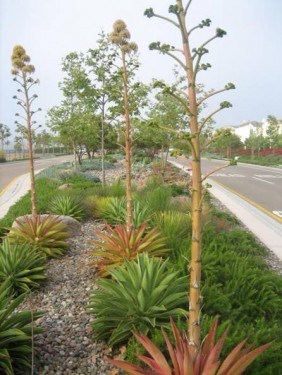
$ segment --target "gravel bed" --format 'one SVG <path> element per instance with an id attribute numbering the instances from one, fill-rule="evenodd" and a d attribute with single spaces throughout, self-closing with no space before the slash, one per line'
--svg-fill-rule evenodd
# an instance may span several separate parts
<path id="1" fill-rule="evenodd" d="M 38 311 L 45 311 L 44 316 L 35 323 L 44 329 L 44 333 L 36 336 L 35 341 L 35 357 L 34 374 L 59 375 L 82 374 L 107 374 L 110 367 L 101 360 L 110 352 L 105 343 L 94 341 L 91 326 L 92 316 L 87 309 L 89 302 L 89 291 L 94 289 L 96 280 L 95 271 L 89 264 L 93 259 L 89 253 L 92 246 L 88 242 L 95 237 L 96 229 L 102 229 L 103 225 L 93 221 L 83 223 L 81 234 L 69 240 L 70 244 L 69 249 L 62 258 L 49 260 L 47 275 L 48 279 L 45 285 L 31 295 L 25 302 L 23 307 L 34 308 Z"/>

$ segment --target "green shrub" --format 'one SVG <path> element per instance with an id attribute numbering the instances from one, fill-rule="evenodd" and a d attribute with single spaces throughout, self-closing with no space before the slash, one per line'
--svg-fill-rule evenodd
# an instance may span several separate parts
<path id="1" fill-rule="evenodd" d="M 90 170 L 101 170 L 102 168 L 102 164 L 101 159 L 93 159 L 89 160 L 83 160 L 81 166 L 78 168 L 83 172 Z M 107 169 L 109 169 L 113 167 L 113 163 L 107 160 L 105 160 L 104 164 L 104 168 Z"/>
<path id="2" fill-rule="evenodd" d="M 13 298 L 10 293 L 10 289 L 7 283 L 3 282 L 0 287 L 0 359 L 0 373 L 10 375 L 14 375 L 14 373 L 24 373 L 31 367 L 32 349 L 32 342 L 31 337 L 41 332 L 40 328 L 32 327 L 34 321 L 41 317 L 43 314 L 38 312 L 24 311 L 20 312 L 16 311 L 24 300 L 26 294 L 23 294 L 14 299 Z"/>
<path id="3" fill-rule="evenodd" d="M 182 241 L 186 239 L 191 236 L 191 219 L 190 215 L 175 211 L 165 211 L 163 212 L 158 212 L 152 217 L 152 221 L 153 225 L 158 226 L 161 230 L 164 235 L 167 239 L 167 243 L 168 247 L 172 249 L 177 251 Z"/>
<path id="4" fill-rule="evenodd" d="M 58 215 L 64 215 L 72 217 L 77 220 L 80 221 L 85 217 L 85 214 L 81 201 L 77 198 L 68 194 L 63 193 L 63 194 L 58 195 L 51 200 L 49 208 L 50 213 Z"/>
<path id="5" fill-rule="evenodd" d="M 3 163 L 7 161 L 5 155 L 3 151 L 0 151 L 0 163 Z"/>
<path id="6" fill-rule="evenodd" d="M 31 248 L 29 244 L 16 244 L 18 243 L 11 244 L 7 237 L 0 246 L 0 281 L 1 285 L 5 280 L 7 280 L 13 294 L 18 294 L 30 291 L 32 288 L 37 287 L 46 279 L 44 272 L 46 268 L 45 263 L 45 257 L 36 250 Z"/>
<path id="7" fill-rule="evenodd" d="M 60 175 L 64 170 L 68 170 L 72 168 L 70 162 L 65 162 L 67 163 L 62 163 L 57 165 L 46 168 L 41 171 L 37 174 L 36 175 L 36 179 L 51 179 L 58 180 Z"/>
<path id="8" fill-rule="evenodd" d="M 149 210 L 153 213 L 157 212 L 162 211 L 170 210 L 171 206 L 171 202 L 172 194 L 171 190 L 169 186 L 163 185 L 162 187 L 158 187 L 151 190 L 144 190 L 137 195 L 136 198 L 140 203 L 142 205 L 148 207 Z"/>
<path id="9" fill-rule="evenodd" d="M 118 267 L 109 271 L 113 279 L 100 279 L 98 282 L 99 289 L 91 293 L 91 301 L 90 308 L 95 317 L 93 324 L 94 333 L 98 339 L 104 339 L 108 340 L 110 346 L 126 341 L 131 335 L 132 330 L 144 333 L 152 332 L 161 326 L 168 324 L 170 317 L 184 317 L 188 314 L 184 308 L 188 308 L 187 287 L 187 277 L 179 277 L 177 272 L 172 272 L 168 268 L 167 261 L 162 261 L 161 259 L 149 258 L 147 254 L 143 254 L 138 256 L 135 261 L 125 261 L 125 268 Z"/>
<path id="10" fill-rule="evenodd" d="M 42 252 L 48 256 L 52 257 L 56 257 L 63 254 L 63 253 L 67 247 L 67 243 L 66 241 L 69 237 L 66 225 L 57 217 L 48 215 L 44 217 L 38 215 L 34 223 L 30 216 L 26 216 L 20 220 L 16 220 L 17 225 L 11 228 L 8 237 L 9 241 L 13 243 L 28 243 L 40 252 Z"/>

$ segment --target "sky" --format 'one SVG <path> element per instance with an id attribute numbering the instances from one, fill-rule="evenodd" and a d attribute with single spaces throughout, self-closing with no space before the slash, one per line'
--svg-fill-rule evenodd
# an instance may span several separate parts
<path id="1" fill-rule="evenodd" d="M 181 41 L 178 30 L 168 23 L 156 18 L 148 18 L 143 15 L 145 9 L 152 7 L 156 13 L 168 16 L 168 8 L 175 0 L 4 0 L 0 0 L 0 121 L 14 131 L 15 113 L 21 111 L 13 98 L 18 88 L 11 75 L 11 56 L 13 47 L 18 44 L 23 46 L 36 69 L 33 78 L 39 78 L 40 84 L 36 90 L 38 98 L 33 108 L 42 107 L 42 112 L 34 116 L 35 120 L 44 125 L 47 110 L 59 104 L 62 97 L 58 85 L 63 76 L 61 66 L 62 60 L 70 51 L 85 52 L 90 48 L 95 48 L 98 35 L 102 30 L 107 33 L 111 32 L 113 23 L 118 19 L 124 19 L 133 39 L 138 45 L 141 64 L 138 77 L 147 84 L 153 78 L 171 81 L 174 63 L 170 58 L 155 51 L 149 51 L 148 46 L 151 42 L 159 41 L 181 47 Z M 187 19 L 189 28 L 195 26 L 203 19 L 209 18 L 213 21 L 209 28 L 198 30 L 193 34 L 192 47 L 196 47 L 213 35 L 217 26 L 227 31 L 225 38 L 214 40 L 209 46 L 209 53 L 203 62 L 211 62 L 212 68 L 204 72 L 199 73 L 198 82 L 203 83 L 206 90 L 223 88 L 227 82 L 235 83 L 236 89 L 219 95 L 210 102 L 209 107 L 211 113 L 221 101 L 228 100 L 234 107 L 222 111 L 214 118 L 217 127 L 235 125 L 239 125 L 247 121 L 259 121 L 271 114 L 282 119 L 282 24 L 281 20 L 282 8 L 282 0 L 193 0 Z"/>

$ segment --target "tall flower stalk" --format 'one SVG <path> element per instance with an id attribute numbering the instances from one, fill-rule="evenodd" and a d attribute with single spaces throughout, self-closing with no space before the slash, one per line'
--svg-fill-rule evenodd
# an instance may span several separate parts
<path id="1" fill-rule="evenodd" d="M 216 29 L 216 33 L 199 47 L 191 49 L 190 42 L 190 36 L 196 30 L 210 26 L 211 22 L 209 19 L 204 20 L 198 25 L 188 30 L 186 18 L 192 0 L 188 0 L 185 6 L 182 0 L 176 0 L 175 4 L 169 6 L 169 11 L 177 20 L 173 19 L 156 14 L 152 8 L 146 9 L 145 14 L 148 18 L 156 17 L 168 22 L 175 27 L 176 27 L 180 34 L 182 46 L 179 48 L 158 42 L 151 43 L 149 49 L 156 50 L 171 57 L 176 61 L 180 68 L 184 70 L 187 84 L 187 91 L 183 90 L 174 90 L 160 83 L 164 90 L 180 102 L 189 118 L 189 123 L 190 133 L 187 137 L 191 147 L 192 159 L 192 233 L 191 256 L 189 268 L 190 277 L 189 292 L 189 325 L 188 329 L 189 343 L 195 355 L 200 347 L 201 339 L 200 335 L 201 305 L 202 298 L 201 293 L 201 264 L 202 242 L 202 206 L 204 197 L 203 190 L 203 182 L 206 177 L 202 177 L 201 164 L 201 151 L 200 136 L 204 127 L 215 114 L 224 108 L 228 108 L 232 105 L 228 102 L 222 102 L 217 110 L 211 112 L 204 120 L 199 120 L 199 112 L 204 102 L 209 98 L 214 95 L 227 90 L 236 88 L 232 83 L 228 84 L 222 89 L 208 93 L 202 97 L 198 97 L 197 92 L 197 74 L 201 71 L 206 70 L 212 66 L 208 63 L 202 63 L 202 57 L 208 53 L 207 45 L 217 38 L 223 37 L 226 33 L 223 29 Z"/>
<path id="2" fill-rule="evenodd" d="M 11 60 L 12 62 L 12 73 L 14 76 L 13 80 L 17 82 L 20 86 L 20 89 L 16 90 L 20 93 L 21 97 L 16 96 L 12 97 L 17 100 L 17 104 L 23 109 L 24 114 L 22 115 L 16 113 L 17 116 L 23 119 L 24 123 L 23 125 L 16 121 L 14 122 L 20 126 L 25 126 L 28 143 L 29 167 L 31 191 L 32 219 L 34 223 L 37 217 L 36 200 L 35 178 L 34 171 L 33 149 L 32 144 L 33 144 L 32 127 L 37 121 L 32 121 L 33 115 L 42 109 L 38 108 L 35 112 L 31 110 L 32 105 L 37 96 L 36 94 L 31 95 L 30 91 L 33 86 L 39 83 L 39 79 L 35 80 L 30 76 L 35 72 L 35 67 L 30 64 L 30 57 L 26 53 L 25 49 L 21 45 L 16 45 L 13 49 Z"/>
<path id="3" fill-rule="evenodd" d="M 125 143 L 126 165 L 126 213 L 127 211 L 126 219 L 126 225 L 128 232 L 132 226 L 132 194 L 131 171 L 131 147 L 132 145 L 131 128 L 129 110 L 128 85 L 128 78 L 126 60 L 126 55 L 137 51 L 138 48 L 136 43 L 130 41 L 130 33 L 127 28 L 125 22 L 121 20 L 117 20 L 113 25 L 113 30 L 110 36 L 110 41 L 119 47 L 121 55 L 122 67 L 123 93 L 124 107 L 125 129 Z"/>

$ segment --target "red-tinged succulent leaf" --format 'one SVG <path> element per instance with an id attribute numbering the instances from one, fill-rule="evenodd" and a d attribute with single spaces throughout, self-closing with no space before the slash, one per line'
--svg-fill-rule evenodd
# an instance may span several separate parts
<path id="1" fill-rule="evenodd" d="M 182 375 L 194 375 L 193 362 L 191 354 L 189 348 L 188 342 L 184 336 L 183 338 L 185 339 L 183 343 L 184 344 L 183 349 L 184 349 L 182 361 L 182 371 L 179 373 Z"/>
<path id="2" fill-rule="evenodd" d="M 144 347 L 151 356 L 158 364 L 161 368 L 163 372 L 162 375 L 171 375 L 171 370 L 169 365 L 166 359 L 157 346 L 149 339 L 145 336 L 134 333 L 134 335 L 137 339 Z"/>
<path id="3" fill-rule="evenodd" d="M 137 357 L 150 367 L 153 370 L 154 374 L 166 374 L 171 375 L 171 371 L 170 373 L 164 372 L 165 371 L 160 364 L 153 359 L 142 355 L 138 355 Z"/>
<path id="4" fill-rule="evenodd" d="M 221 365 L 218 371 L 218 374 L 216 375 L 223 375 L 230 369 L 232 365 L 244 355 L 247 353 L 246 350 L 242 349 L 244 346 L 247 340 L 248 339 L 245 339 L 236 346 L 225 359 Z M 247 347 L 250 348 L 250 346 Z"/>
<path id="5" fill-rule="evenodd" d="M 91 243 L 99 247 L 101 249 L 92 251 L 92 255 L 97 256 L 102 258 L 90 263 L 97 268 L 98 274 L 103 277 L 108 275 L 107 269 L 108 270 L 122 264 L 125 259 L 134 260 L 138 254 L 145 252 L 157 256 L 165 254 L 169 249 L 165 249 L 165 240 L 162 236 L 160 231 L 156 228 L 152 229 L 149 233 L 145 233 L 147 226 L 146 222 L 137 229 L 133 227 L 128 231 L 125 225 L 118 225 L 113 228 L 106 224 L 107 233 L 101 232 L 97 232 L 97 237 L 104 242 L 96 241 L 91 241 Z"/>
<path id="6" fill-rule="evenodd" d="M 213 324 L 205 339 L 203 341 L 201 349 L 201 357 L 200 355 L 201 361 L 201 368 L 203 368 L 205 364 L 207 358 L 209 354 L 213 348 L 215 344 L 215 340 L 216 332 L 218 325 L 218 319 L 216 319 Z"/>
<path id="7" fill-rule="evenodd" d="M 175 375 L 181 375 L 180 372 L 179 364 L 173 347 L 170 340 L 168 336 L 162 327 L 162 333 L 164 337 L 167 347 L 172 363 Z"/>
<path id="8" fill-rule="evenodd" d="M 227 330 L 225 330 L 225 331 L 221 337 L 215 345 L 211 351 L 208 355 L 205 361 L 204 367 L 202 367 L 202 372 L 208 374 L 208 372 L 204 372 L 207 370 L 205 369 L 213 368 L 214 363 L 217 363 L 219 359 L 227 334 Z"/>
<path id="9" fill-rule="evenodd" d="M 156 375 L 156 373 L 149 370 L 145 370 L 138 366 L 133 364 L 131 364 L 121 360 L 117 360 L 105 359 L 105 362 L 107 362 L 120 368 L 126 371 L 130 374 L 135 375 Z"/>
<path id="10" fill-rule="evenodd" d="M 215 375 L 217 374 L 217 370 L 220 365 L 220 361 L 216 361 L 218 362 L 211 363 L 210 365 L 206 365 L 205 368 L 199 375 Z"/>
<path id="11" fill-rule="evenodd" d="M 172 369 L 166 359 L 156 345 L 144 335 L 134 333 L 135 336 L 151 356 L 152 358 L 144 356 L 138 356 L 142 361 L 151 367 L 152 371 L 143 370 L 136 366 L 129 363 L 127 368 L 124 367 L 124 361 L 119 361 L 123 364 L 123 368 L 113 360 L 112 363 L 132 374 L 177 375 L 241 375 L 250 364 L 254 360 L 273 343 L 271 342 L 266 344 L 256 349 L 250 351 L 252 344 L 245 347 L 246 341 L 245 339 L 235 347 L 223 362 L 221 366 L 219 358 L 223 345 L 227 335 L 227 329 L 215 345 L 215 339 L 218 320 L 215 321 L 206 339 L 198 353 L 193 358 L 187 335 L 183 331 L 182 336 L 171 318 L 171 325 L 175 341 L 175 348 L 162 328 L 162 332 L 165 340 L 172 364 Z M 200 367 L 204 364 L 204 368 Z"/>
<path id="12" fill-rule="evenodd" d="M 273 343 L 271 342 L 257 348 L 246 354 L 237 361 L 229 370 L 226 374 L 227 375 L 241 375 L 248 366 L 264 351 Z"/>

